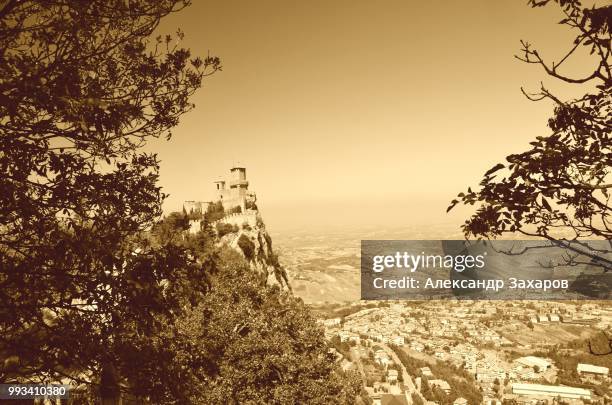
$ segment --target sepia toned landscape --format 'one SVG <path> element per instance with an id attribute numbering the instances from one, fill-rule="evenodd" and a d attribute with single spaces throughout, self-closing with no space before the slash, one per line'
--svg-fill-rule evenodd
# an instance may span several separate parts
<path id="1" fill-rule="evenodd" d="M 123 0 L 0 0 L 0 404 L 75 405 L 302 405 L 609 405 L 612 395 L 612 4 L 598 0 L 470 0 L 459 2 L 332 0 L 293 1 Z"/>

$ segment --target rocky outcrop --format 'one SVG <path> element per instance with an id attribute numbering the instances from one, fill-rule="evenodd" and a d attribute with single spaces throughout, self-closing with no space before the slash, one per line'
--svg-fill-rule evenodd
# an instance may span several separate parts
<path id="1" fill-rule="evenodd" d="M 220 245 L 226 244 L 244 257 L 255 272 L 261 277 L 262 283 L 270 285 L 277 285 L 284 289 L 291 290 L 286 271 L 280 264 L 272 246 L 272 240 L 258 211 L 254 210 L 246 210 L 246 212 L 237 214 L 231 214 L 211 224 L 213 229 L 217 234 Z"/>

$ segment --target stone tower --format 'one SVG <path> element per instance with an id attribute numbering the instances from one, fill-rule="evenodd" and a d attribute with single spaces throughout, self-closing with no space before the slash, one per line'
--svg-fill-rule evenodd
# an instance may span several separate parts
<path id="1" fill-rule="evenodd" d="M 217 195 L 217 199 L 221 201 L 227 200 L 231 198 L 230 193 L 230 189 L 229 191 L 226 187 L 226 181 L 221 179 L 218 180 L 214 182 Z"/>
<path id="2" fill-rule="evenodd" d="M 242 212 L 246 212 L 247 206 L 253 208 L 256 200 L 256 196 L 254 192 L 248 190 L 249 183 L 246 179 L 246 168 L 239 165 L 234 165 L 230 170 L 230 178 L 228 183 L 224 179 L 220 179 L 214 182 L 217 195 L 217 200 L 221 202 L 225 210 L 228 211 L 237 207 L 241 208 Z M 229 188 L 226 186 L 229 182 Z"/>
<path id="3" fill-rule="evenodd" d="M 248 187 L 248 182 L 246 179 L 246 168 L 237 166 L 233 166 L 230 171 L 231 175 L 230 186 L 230 191 L 232 196 L 232 200 L 236 201 L 236 205 L 240 205 L 244 213 L 245 208 L 245 204 Z"/>

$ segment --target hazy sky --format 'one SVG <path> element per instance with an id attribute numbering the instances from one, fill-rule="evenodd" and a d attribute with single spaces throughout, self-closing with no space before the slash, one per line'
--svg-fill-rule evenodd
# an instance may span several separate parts
<path id="1" fill-rule="evenodd" d="M 430 223 L 461 223 L 466 211 L 445 215 L 448 202 L 467 187 L 477 185 L 483 172 L 509 154 L 525 150 L 533 137 L 547 133 L 546 123 L 552 109 L 550 102 L 533 103 L 521 96 L 520 85 L 536 91 L 540 81 L 565 95 L 568 87 L 548 78 L 536 65 L 526 65 L 513 58 L 524 38 L 533 43 L 544 57 L 559 60 L 572 35 L 565 27 L 557 24 L 562 17 L 557 7 L 530 9 L 524 0 L 410 1 L 320 0 L 286 1 L 195 1 L 191 7 L 164 20 L 160 32 L 173 32 L 178 26 L 187 34 L 184 43 L 197 55 L 213 54 L 221 57 L 224 70 L 207 79 L 194 98 L 197 108 L 184 117 L 170 142 L 160 141 L 149 145 L 161 157 L 161 183 L 169 197 L 164 210 L 179 210 L 184 200 L 212 200 L 214 193 L 212 182 L 238 161 L 247 167 L 247 176 L 269 228 L 273 231 L 307 226 L 317 230 L 330 226 L 426 226 Z M 586 72 L 588 58 L 584 56 L 566 69 Z"/>

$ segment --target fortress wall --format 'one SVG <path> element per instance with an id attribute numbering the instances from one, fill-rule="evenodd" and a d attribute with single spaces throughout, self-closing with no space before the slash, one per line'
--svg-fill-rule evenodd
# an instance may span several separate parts
<path id="1" fill-rule="evenodd" d="M 218 222 L 234 225 L 241 227 L 246 221 L 251 227 L 255 227 L 257 224 L 258 211 L 254 210 L 246 210 L 246 212 L 240 213 L 236 213 L 227 215 L 223 218 L 216 221 L 211 225 L 216 226 Z"/>
<path id="2" fill-rule="evenodd" d="M 229 196 L 221 200 L 223 206 L 225 210 L 229 210 L 233 208 L 238 206 L 244 209 L 244 204 L 245 200 L 246 199 L 233 196 Z"/>
<path id="3" fill-rule="evenodd" d="M 236 213 L 227 215 L 221 219 L 214 222 L 211 224 L 214 228 L 217 223 L 224 223 L 228 224 L 235 225 L 241 228 L 244 223 L 248 223 L 252 228 L 257 226 L 258 211 L 254 210 L 247 210 L 243 213 Z M 194 234 L 198 232 L 201 228 L 202 220 L 200 219 L 194 219 L 189 221 L 189 227 L 188 232 Z"/>
<path id="4" fill-rule="evenodd" d="M 185 201 L 183 205 L 183 207 L 187 213 L 192 213 L 190 212 L 198 213 L 202 213 L 206 212 L 207 209 L 210 204 L 210 202 L 197 201 Z"/>

